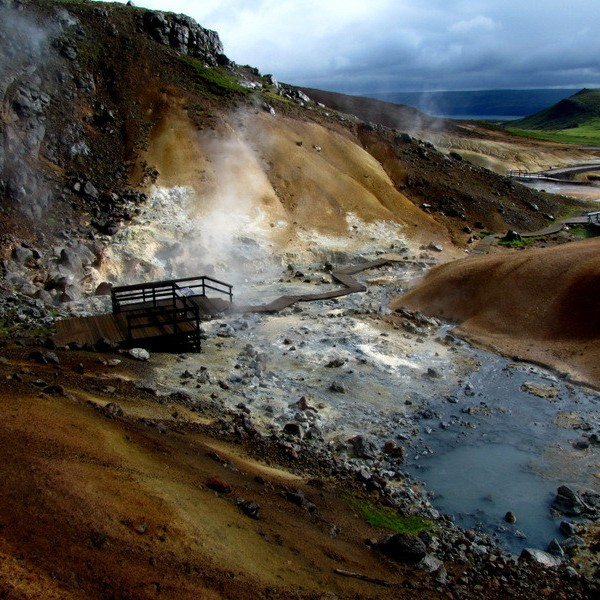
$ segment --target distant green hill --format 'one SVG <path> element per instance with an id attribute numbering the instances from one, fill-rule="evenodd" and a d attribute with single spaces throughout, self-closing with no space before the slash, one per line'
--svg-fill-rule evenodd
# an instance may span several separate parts
<path id="1" fill-rule="evenodd" d="M 550 107 L 525 118 L 507 123 L 507 130 L 513 133 L 555 141 L 570 143 L 597 143 L 600 138 L 600 90 L 583 89 L 569 98 L 562 100 Z"/>
<path id="2" fill-rule="evenodd" d="M 586 124 L 591 120 L 600 118 L 600 90 L 583 89 L 569 98 L 562 100 L 550 107 L 525 118 L 510 123 L 510 127 L 516 127 L 522 129 L 550 131 L 574 128 Z"/>

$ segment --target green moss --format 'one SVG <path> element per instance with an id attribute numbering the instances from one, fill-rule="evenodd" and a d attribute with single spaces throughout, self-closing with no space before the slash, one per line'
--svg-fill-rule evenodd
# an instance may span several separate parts
<path id="1" fill-rule="evenodd" d="M 370 502 L 354 497 L 346 496 L 345 500 L 349 506 L 359 514 L 367 523 L 373 527 L 390 530 L 396 533 L 407 533 L 416 534 L 423 530 L 431 530 L 433 526 L 432 522 L 424 518 L 412 515 L 405 516 L 401 515 L 395 510 L 389 507 L 377 506 Z"/>
<path id="2" fill-rule="evenodd" d="M 212 91 L 224 94 L 236 93 L 241 94 L 248 94 L 249 90 L 239 84 L 233 75 L 228 71 L 221 67 L 210 68 L 205 66 L 201 61 L 188 56 L 182 56 L 178 59 L 189 67 L 193 79 L 198 83 L 209 86 Z"/>
<path id="3" fill-rule="evenodd" d="M 522 239 L 508 241 L 504 240 L 499 240 L 497 243 L 498 245 L 511 248 L 524 248 L 533 245 L 535 241 L 535 238 L 520 238 Z"/>
<path id="4" fill-rule="evenodd" d="M 569 233 L 570 233 L 579 238 L 585 239 L 592 238 L 600 236 L 600 231 L 597 227 L 591 226 L 579 225 L 581 226 L 575 226 L 569 225 Z"/>

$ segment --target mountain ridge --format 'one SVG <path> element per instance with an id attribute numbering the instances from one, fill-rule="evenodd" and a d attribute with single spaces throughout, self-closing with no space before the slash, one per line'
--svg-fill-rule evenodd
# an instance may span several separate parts
<path id="1" fill-rule="evenodd" d="M 562 100 L 556 104 L 525 118 L 510 123 L 510 127 L 518 128 L 527 130 L 552 131 L 575 128 L 587 125 L 592 121 L 600 118 L 600 90 L 588 89 L 583 89 L 566 99 Z"/>

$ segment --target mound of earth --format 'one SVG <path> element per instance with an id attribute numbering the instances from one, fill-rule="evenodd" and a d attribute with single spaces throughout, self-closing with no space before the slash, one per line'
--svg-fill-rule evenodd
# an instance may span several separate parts
<path id="1" fill-rule="evenodd" d="M 600 240 L 594 239 L 551 248 L 469 258 L 445 264 L 431 270 L 415 288 L 392 303 L 392 308 L 406 306 L 457 322 L 456 332 L 484 347 L 552 366 L 580 380 L 597 385 L 600 381 L 600 315 L 598 311 L 600 300 Z"/>

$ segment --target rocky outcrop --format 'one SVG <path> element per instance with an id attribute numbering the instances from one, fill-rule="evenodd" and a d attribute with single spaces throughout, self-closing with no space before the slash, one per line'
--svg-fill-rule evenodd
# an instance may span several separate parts
<path id="1" fill-rule="evenodd" d="M 144 30 L 156 41 L 172 48 L 178 53 L 200 59 L 210 66 L 215 66 L 228 62 L 223 53 L 223 47 L 218 35 L 215 31 L 205 29 L 197 24 L 192 18 L 184 15 L 164 14 L 166 13 L 152 11 L 144 13 L 142 21 Z"/>

